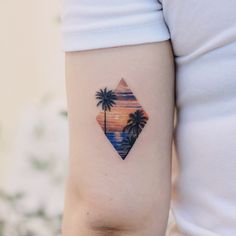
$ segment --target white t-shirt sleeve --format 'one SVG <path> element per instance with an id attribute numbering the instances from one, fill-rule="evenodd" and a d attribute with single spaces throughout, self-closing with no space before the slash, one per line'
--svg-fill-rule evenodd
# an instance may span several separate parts
<path id="1" fill-rule="evenodd" d="M 131 45 L 163 41 L 169 39 L 169 32 L 165 23 L 163 16 L 161 3 L 157 0 L 87 0 L 64 0 L 63 23 L 62 29 L 64 42 L 64 51 L 78 51 L 91 49 L 104 48 L 127 45 Z"/>

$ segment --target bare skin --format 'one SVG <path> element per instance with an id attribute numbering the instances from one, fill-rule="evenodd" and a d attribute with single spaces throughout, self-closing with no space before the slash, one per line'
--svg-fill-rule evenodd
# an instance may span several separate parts
<path id="1" fill-rule="evenodd" d="M 171 171 L 171 152 L 173 125 L 174 103 L 174 68 L 172 51 L 169 41 L 155 43 L 69 53 L 66 54 L 66 82 L 67 88 L 70 134 L 70 157 L 63 225 L 63 236 L 164 236 L 168 218 L 170 199 Z M 107 139 L 95 118 L 101 110 L 96 106 L 97 102 L 94 95 L 96 91 L 103 87 L 115 88 L 122 77 L 123 77 L 149 116 L 148 122 L 125 160 L 120 157 Z"/>

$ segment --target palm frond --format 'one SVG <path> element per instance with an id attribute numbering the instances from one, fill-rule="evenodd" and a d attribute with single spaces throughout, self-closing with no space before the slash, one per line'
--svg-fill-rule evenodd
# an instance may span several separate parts
<path id="1" fill-rule="evenodd" d="M 123 130 L 129 132 L 127 133 L 132 133 L 136 136 L 138 136 L 141 132 L 146 123 L 148 118 L 146 116 L 145 118 L 144 111 L 140 109 L 138 111 L 137 109 L 134 113 L 130 113 L 129 116 L 129 118 L 126 125 Z"/>

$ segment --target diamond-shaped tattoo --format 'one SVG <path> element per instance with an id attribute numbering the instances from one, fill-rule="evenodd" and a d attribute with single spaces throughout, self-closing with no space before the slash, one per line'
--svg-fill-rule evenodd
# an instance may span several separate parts
<path id="1" fill-rule="evenodd" d="M 102 111 L 98 115 L 96 119 L 110 142 L 123 160 L 124 160 L 130 151 L 139 135 L 146 124 L 148 119 L 148 115 L 143 109 L 130 89 L 124 79 L 121 79 L 118 85 L 115 90 L 111 90 L 107 88 L 101 89 L 96 92 L 96 98 L 98 101 L 97 106 L 101 107 Z"/>

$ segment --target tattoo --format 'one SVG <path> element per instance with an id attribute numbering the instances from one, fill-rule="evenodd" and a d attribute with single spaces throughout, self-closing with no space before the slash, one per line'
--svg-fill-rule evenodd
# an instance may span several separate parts
<path id="1" fill-rule="evenodd" d="M 98 114 L 97 120 L 102 129 L 103 129 L 104 133 L 115 149 L 123 160 L 124 160 L 130 151 L 139 135 L 146 124 L 148 119 L 148 115 L 143 109 L 130 89 L 124 79 L 121 79 L 117 87 L 114 91 L 106 88 L 100 90 L 96 92 L 96 98 L 98 101 L 97 106 L 101 106 L 103 111 Z"/>

